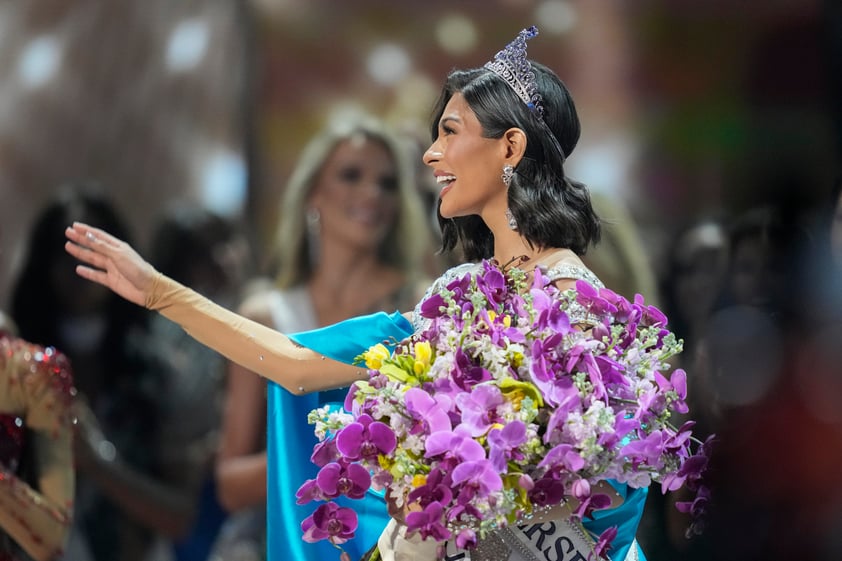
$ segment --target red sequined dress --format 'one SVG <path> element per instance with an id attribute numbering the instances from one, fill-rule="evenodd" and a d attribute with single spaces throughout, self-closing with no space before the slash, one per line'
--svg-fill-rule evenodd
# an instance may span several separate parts
<path id="1" fill-rule="evenodd" d="M 7 336 L 0 336 L 0 561 L 23 561 L 32 558 L 53 558 L 61 553 L 70 527 L 74 486 L 72 447 L 73 429 L 71 406 L 73 391 L 71 371 L 67 359 L 55 349 L 41 347 Z"/>

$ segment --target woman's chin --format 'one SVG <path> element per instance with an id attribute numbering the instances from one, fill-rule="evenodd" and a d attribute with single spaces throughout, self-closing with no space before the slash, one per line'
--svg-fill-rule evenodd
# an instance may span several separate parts
<path id="1" fill-rule="evenodd" d="M 466 214 L 450 208 L 443 199 L 439 207 L 439 213 L 443 218 L 447 219 L 451 219 L 463 216 Z"/>

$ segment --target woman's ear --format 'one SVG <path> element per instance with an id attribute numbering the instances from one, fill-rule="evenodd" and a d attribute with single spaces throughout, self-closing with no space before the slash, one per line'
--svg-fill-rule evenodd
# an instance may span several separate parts
<path id="1" fill-rule="evenodd" d="M 518 164 L 525 154 L 527 142 L 526 135 L 522 129 L 513 127 L 507 130 L 503 135 L 502 139 L 504 142 L 505 154 L 505 158 L 508 163 L 514 166 Z"/>

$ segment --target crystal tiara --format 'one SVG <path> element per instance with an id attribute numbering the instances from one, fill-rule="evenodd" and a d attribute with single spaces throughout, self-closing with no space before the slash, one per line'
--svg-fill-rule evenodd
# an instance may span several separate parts
<path id="1" fill-rule="evenodd" d="M 503 49 L 496 54 L 493 60 L 486 63 L 484 67 L 497 75 L 507 83 L 515 92 L 518 96 L 540 119 L 543 114 L 542 97 L 537 91 L 534 71 L 526 56 L 526 41 L 538 35 L 538 29 L 534 25 L 521 31 L 516 38 Z"/>

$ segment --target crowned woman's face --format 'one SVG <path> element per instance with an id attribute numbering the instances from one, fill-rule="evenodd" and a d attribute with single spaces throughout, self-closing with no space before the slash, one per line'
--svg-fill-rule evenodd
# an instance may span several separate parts
<path id="1" fill-rule="evenodd" d="M 318 210 L 320 217 L 320 233 L 323 250 L 325 244 L 336 243 L 346 245 L 356 251 L 377 251 L 395 222 L 399 205 L 397 172 L 395 162 L 391 154 L 383 144 L 361 135 L 340 142 L 327 159 L 318 175 L 309 200 L 309 206 Z"/>
<path id="2" fill-rule="evenodd" d="M 424 163 L 433 168 L 440 191 L 440 212 L 443 217 L 450 218 L 471 215 L 490 216 L 494 213 L 502 217 L 507 207 L 506 188 L 501 179 L 505 150 L 500 139 L 484 138 L 482 126 L 473 111 L 460 93 L 456 93 L 448 102 L 438 123 L 438 136 L 424 155 Z"/>

